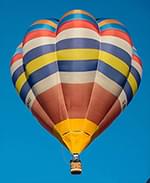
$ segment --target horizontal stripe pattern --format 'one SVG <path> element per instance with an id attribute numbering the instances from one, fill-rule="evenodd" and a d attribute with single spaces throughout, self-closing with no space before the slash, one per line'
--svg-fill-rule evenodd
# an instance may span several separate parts
<path id="1" fill-rule="evenodd" d="M 115 118 L 129 103 L 135 94 L 141 81 L 142 73 L 142 64 L 137 52 L 132 45 L 132 40 L 127 30 L 123 24 L 116 20 L 112 19 L 98 19 L 98 20 L 87 12 L 80 10 L 74 10 L 65 14 L 59 21 L 55 19 L 46 20 L 41 20 L 34 22 L 25 35 L 23 42 L 16 51 L 12 59 L 10 66 L 12 79 L 17 91 L 24 102 L 31 110 L 39 120 L 43 119 L 42 124 L 48 125 L 45 120 L 51 121 L 50 118 L 55 124 L 68 118 L 87 118 L 97 124 L 101 125 L 103 129 L 109 125 Z M 40 106 L 39 115 L 37 110 L 38 106 Z"/>
<path id="2" fill-rule="evenodd" d="M 31 32 L 35 30 L 49 30 L 53 32 L 57 31 L 56 30 L 56 28 L 54 28 L 54 27 L 47 24 L 34 24 L 36 25 L 32 25 L 28 30 L 28 32 Z"/>
<path id="3" fill-rule="evenodd" d="M 45 36 L 37 38 L 31 40 L 25 43 L 27 44 L 24 44 L 23 49 L 23 55 L 25 55 L 29 52 L 36 48 L 43 46 L 48 45 L 51 43 L 51 44 L 55 44 L 56 43 L 56 39 L 53 37 L 47 37 L 49 36 L 45 37 L 47 36 L 43 37 Z"/>
<path id="4" fill-rule="evenodd" d="M 22 67 L 22 59 L 18 59 L 17 62 L 13 63 L 10 68 L 11 72 L 11 73 L 12 78 L 14 73 L 21 65 Z"/>
<path id="5" fill-rule="evenodd" d="M 96 20 L 94 19 L 90 16 L 84 14 L 80 14 L 76 13 L 78 14 L 75 14 L 71 15 L 73 14 L 64 17 L 64 19 L 63 17 L 59 23 L 58 28 L 63 24 L 70 21 L 75 20 L 73 21 L 78 20 L 85 20 L 91 22 L 93 25 L 94 23 L 96 27 L 97 25 Z"/>
<path id="6" fill-rule="evenodd" d="M 53 44 L 48 44 L 46 45 L 37 47 L 28 52 L 25 56 L 24 54 L 24 63 L 25 65 L 30 61 L 36 58 L 38 58 L 38 57 L 48 53 L 56 51 L 55 50 L 55 45 Z"/>
<path id="7" fill-rule="evenodd" d="M 102 31 L 110 29 L 119 30 L 125 32 L 125 33 L 128 32 L 126 28 L 119 24 L 116 24 L 112 23 L 110 24 L 106 24 L 102 26 L 100 26 L 100 30 Z"/>

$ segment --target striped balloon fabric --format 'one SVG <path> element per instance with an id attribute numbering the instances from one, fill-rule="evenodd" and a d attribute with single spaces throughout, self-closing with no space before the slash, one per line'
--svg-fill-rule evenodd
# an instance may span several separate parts
<path id="1" fill-rule="evenodd" d="M 86 146 L 105 129 L 122 111 L 129 103 L 135 94 L 140 84 L 142 72 L 142 64 L 128 32 L 124 25 L 118 21 L 113 19 L 97 19 L 89 13 L 82 10 L 72 10 L 67 13 L 58 20 L 53 18 L 49 19 L 39 20 L 33 23 L 28 30 L 22 42 L 18 47 L 13 57 L 10 65 L 12 78 L 15 87 L 22 100 L 29 108 L 41 124 L 52 134 L 56 137 L 69 149 L 71 153 L 79 153 L 84 150 Z"/>

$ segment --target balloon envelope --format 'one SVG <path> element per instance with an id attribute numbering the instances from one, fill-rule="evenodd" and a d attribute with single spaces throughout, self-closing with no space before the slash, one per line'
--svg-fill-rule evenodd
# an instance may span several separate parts
<path id="1" fill-rule="evenodd" d="M 52 134 L 56 137 L 68 148 L 71 153 L 79 153 L 83 151 L 92 140 L 100 134 L 123 110 L 127 106 L 138 89 L 141 80 L 142 70 L 142 64 L 128 32 L 124 25 L 118 21 L 113 19 L 97 19 L 89 13 L 82 10 L 74 10 L 67 13 L 58 20 L 53 18 L 49 19 L 39 20 L 33 23 L 28 30 L 22 42 L 17 49 L 10 63 L 12 79 L 18 93 L 23 101 L 42 125 Z"/>

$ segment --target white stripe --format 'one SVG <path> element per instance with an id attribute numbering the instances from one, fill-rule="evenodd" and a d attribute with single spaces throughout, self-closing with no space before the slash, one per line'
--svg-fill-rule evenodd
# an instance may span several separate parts
<path id="1" fill-rule="evenodd" d="M 132 60 L 132 65 L 138 72 L 140 76 L 141 78 L 142 76 L 142 66 L 141 68 L 140 63 L 139 65 L 136 61 Z"/>
<path id="2" fill-rule="evenodd" d="M 36 99 L 34 94 L 33 93 L 31 89 L 30 89 L 25 99 L 25 103 L 31 110 L 31 108 L 33 104 Z"/>
<path id="3" fill-rule="evenodd" d="M 74 84 L 90 83 L 94 82 L 101 86 L 111 93 L 115 96 L 118 96 L 120 92 L 122 89 L 117 83 L 110 79 L 109 78 L 98 71 L 91 71 L 89 72 L 58 72 L 54 74 L 49 76 L 38 82 L 32 87 L 33 93 L 34 91 L 35 96 L 37 96 L 49 89 L 61 83 Z M 29 100 L 27 99 L 26 99 L 27 101 Z M 28 97 L 30 98 L 32 97 Z"/>
<path id="4" fill-rule="evenodd" d="M 68 29 L 63 31 L 58 34 L 56 38 L 57 42 L 58 42 L 65 39 L 72 38 L 86 38 L 93 39 L 99 41 L 100 37 L 99 34 L 94 31 L 87 28 L 70 28 L 72 29 Z"/>
<path id="5" fill-rule="evenodd" d="M 43 79 L 36 83 L 32 88 L 32 91 L 33 89 L 35 95 L 37 96 L 47 90 L 57 85 L 58 84 L 63 83 L 72 84 L 76 84 L 87 83 L 94 82 L 95 74 L 97 72 L 93 71 L 91 72 L 58 72 Z"/>
<path id="6" fill-rule="evenodd" d="M 132 48 L 130 44 L 126 41 L 120 38 L 113 36 L 101 36 L 101 42 L 104 43 L 108 43 L 116 46 L 122 49 L 127 52 L 131 57 L 132 55 Z"/>
<path id="7" fill-rule="evenodd" d="M 35 84 L 32 88 L 33 92 L 34 92 L 35 96 L 37 96 L 47 90 L 51 88 L 60 83 L 59 74 L 58 72 L 54 74 L 47 77 L 42 80 L 41 80 Z"/>
<path id="8" fill-rule="evenodd" d="M 29 41 L 23 46 L 23 55 L 24 55 L 31 50 L 37 47 L 42 46 L 49 44 L 55 44 L 56 42 L 56 38 L 50 37 L 38 37 L 40 38 L 36 38 Z"/>
<path id="9" fill-rule="evenodd" d="M 18 60 L 12 64 L 10 68 L 11 72 L 11 74 L 12 76 L 14 72 L 22 65 L 23 65 L 22 59 L 20 59 Z"/>
<path id="10" fill-rule="evenodd" d="M 26 97 L 25 102 L 28 107 L 31 108 L 33 104 L 36 99 L 35 96 L 36 95 L 37 96 L 42 93 L 51 88 L 62 82 L 63 83 L 83 83 L 94 82 L 94 77 L 95 79 L 95 83 L 99 84 L 101 86 L 111 93 L 115 96 L 118 96 L 121 90 L 121 93 L 118 98 L 118 101 L 119 99 L 122 110 L 127 103 L 127 98 L 125 93 L 119 85 L 112 80 L 107 77 L 101 73 L 97 71 L 96 75 L 96 79 L 95 76 L 95 71 L 91 71 L 93 72 L 79 73 L 76 72 L 72 73 L 63 73 L 65 72 L 56 73 L 42 80 L 35 84 L 32 88 L 33 89 L 29 91 Z M 61 82 L 59 78 L 59 74 L 60 74 L 61 80 Z M 76 78 L 73 77 L 76 76 Z M 35 93 L 35 95 L 33 94 Z M 34 93 L 33 92 L 34 90 Z"/>
<path id="11" fill-rule="evenodd" d="M 57 84 L 64 83 L 85 83 L 94 82 L 95 75 L 95 71 L 91 71 L 93 72 L 86 72 L 82 73 L 78 72 L 58 72 L 45 78 L 42 80 L 36 83 L 28 93 L 25 100 L 26 105 L 30 107 L 28 108 L 31 108 L 33 103 L 35 99 L 35 96 L 33 95 L 35 94 L 37 96 L 49 89 L 57 85 Z M 61 81 L 60 79 L 61 77 Z M 32 93 L 32 89 L 33 91 Z"/>
<path id="12" fill-rule="evenodd" d="M 94 82 L 96 71 L 90 71 L 88 72 L 60 72 L 60 78 L 62 83 L 66 83 L 75 84 L 73 83 L 77 84 L 88 83 Z"/>
<path id="13" fill-rule="evenodd" d="M 98 71 L 97 72 L 95 82 L 111 93 L 115 96 L 118 96 L 122 89 L 118 84 L 103 74 Z"/>
<path id="14" fill-rule="evenodd" d="M 119 101 L 121 106 L 122 110 L 126 107 L 127 103 L 127 98 L 126 94 L 124 90 L 122 90 L 118 98 Z"/>

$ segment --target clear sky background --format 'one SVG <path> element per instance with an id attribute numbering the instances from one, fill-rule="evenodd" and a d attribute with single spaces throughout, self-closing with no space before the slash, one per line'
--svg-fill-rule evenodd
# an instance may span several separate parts
<path id="1" fill-rule="evenodd" d="M 58 183 L 62 182 L 69 183 L 84 183 L 145 183 L 150 176 L 150 85 L 150 0 L 144 0 L 92 0 L 28 0 L 24 1 L 10 0 L 0 0 L 0 20 L 1 24 L 0 29 L 0 183 Z M 53 17 L 59 18 L 67 11 L 73 9 L 81 9 L 89 11 L 96 17 L 101 17 L 116 18 L 125 24 L 130 33 L 142 59 L 144 68 L 143 79 L 138 92 L 128 107 L 103 134 L 92 143 L 87 150 L 85 150 L 81 156 L 83 164 L 83 174 L 80 176 L 71 176 L 69 170 L 69 165 L 70 155 L 52 136 L 37 123 L 35 118 L 31 114 L 17 95 L 11 81 L 9 69 L 9 64 L 11 57 L 14 52 L 16 47 L 22 39 L 27 29 L 32 22 L 38 19 Z"/>

